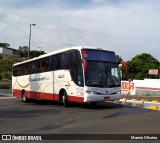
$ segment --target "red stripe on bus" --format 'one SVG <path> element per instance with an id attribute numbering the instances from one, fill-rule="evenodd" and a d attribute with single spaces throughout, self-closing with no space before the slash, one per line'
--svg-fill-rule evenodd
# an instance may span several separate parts
<path id="1" fill-rule="evenodd" d="M 84 102 L 84 98 L 82 97 L 70 96 L 68 96 L 68 101 L 77 102 Z"/>
<path id="2" fill-rule="evenodd" d="M 27 91 L 26 92 L 26 96 L 27 98 L 38 99 L 50 100 L 59 101 L 59 95 L 57 94 L 47 93 L 41 92 Z M 84 102 L 84 98 L 83 97 L 69 96 L 68 94 L 68 101 L 75 102 Z M 14 89 L 13 92 L 13 96 L 18 97 L 16 98 L 21 98 L 21 94 L 22 92 L 23 91 Z"/>

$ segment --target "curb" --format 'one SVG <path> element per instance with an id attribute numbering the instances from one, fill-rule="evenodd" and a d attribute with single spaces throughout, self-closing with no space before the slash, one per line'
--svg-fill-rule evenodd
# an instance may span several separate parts
<path id="1" fill-rule="evenodd" d="M 152 100 L 153 103 L 160 103 L 160 101 L 158 100 Z"/>
<path id="2" fill-rule="evenodd" d="M 119 102 L 121 102 L 121 104 L 126 105 L 132 106 L 132 105 L 136 107 L 143 108 L 147 107 L 145 108 L 148 109 L 160 111 L 160 105 L 154 105 L 153 106 L 152 103 L 155 104 L 153 103 L 157 104 L 155 103 L 160 104 L 160 100 L 155 100 L 149 101 L 145 99 L 146 100 L 140 100 L 134 99 L 136 98 L 126 100 L 126 98 L 122 98 L 122 100 L 121 98 Z M 134 105 L 130 102 L 133 101 L 133 102 L 136 101 L 141 102 L 143 103 L 139 103 Z M 150 106 L 144 106 L 143 102 L 144 103 L 147 102 L 150 104 L 151 104 Z M 129 101 L 125 103 L 124 101 Z"/>

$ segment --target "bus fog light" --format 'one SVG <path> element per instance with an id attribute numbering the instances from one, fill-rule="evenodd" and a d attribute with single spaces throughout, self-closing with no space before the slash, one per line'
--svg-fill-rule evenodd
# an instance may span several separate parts
<path id="1" fill-rule="evenodd" d="M 86 91 L 88 94 L 97 94 L 97 92 L 93 91 L 88 91 L 90 90 Z"/>
<path id="2" fill-rule="evenodd" d="M 121 91 L 117 91 L 117 92 L 114 93 L 116 94 L 121 94 Z"/>

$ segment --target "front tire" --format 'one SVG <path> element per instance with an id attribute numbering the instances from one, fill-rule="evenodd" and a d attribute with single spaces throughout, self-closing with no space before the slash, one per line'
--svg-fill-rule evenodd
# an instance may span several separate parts
<path id="1" fill-rule="evenodd" d="M 69 107 L 68 97 L 66 91 L 63 91 L 62 96 L 62 102 L 63 100 L 64 107 Z"/>
<path id="2" fill-rule="evenodd" d="M 25 104 L 26 103 L 29 101 L 26 97 L 26 92 L 24 90 L 22 93 L 22 100 Z"/>

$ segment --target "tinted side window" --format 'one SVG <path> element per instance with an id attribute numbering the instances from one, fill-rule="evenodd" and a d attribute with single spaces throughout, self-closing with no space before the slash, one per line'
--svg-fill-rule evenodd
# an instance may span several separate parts
<path id="1" fill-rule="evenodd" d="M 37 69 L 36 70 L 37 73 L 40 73 L 40 61 L 35 62 L 37 63 L 36 66 Z"/>
<path id="2" fill-rule="evenodd" d="M 49 62 L 48 58 L 44 58 L 46 59 L 42 59 L 40 63 L 41 63 L 40 66 L 40 71 L 43 72 L 48 71 L 49 63 Z"/>
<path id="3" fill-rule="evenodd" d="M 49 57 L 48 58 L 48 71 L 54 70 L 53 69 L 53 57 L 51 56 Z"/>
<path id="4" fill-rule="evenodd" d="M 69 69 L 69 62 L 68 57 L 68 53 L 66 52 L 67 53 L 63 53 L 61 56 L 61 68 L 64 69 Z"/>
<path id="5" fill-rule="evenodd" d="M 73 81 L 76 83 L 76 67 L 77 63 L 79 63 L 81 59 L 80 52 L 77 50 L 73 50 L 69 52 L 69 59 L 70 63 L 69 61 L 70 65 L 70 73 Z"/>
<path id="6" fill-rule="evenodd" d="M 27 73 L 27 71 L 26 66 L 28 65 L 24 64 L 22 66 L 22 75 L 26 75 Z"/>
<path id="7" fill-rule="evenodd" d="M 37 67 L 36 66 L 36 62 L 32 62 L 31 65 L 31 74 L 36 73 Z"/>
<path id="8" fill-rule="evenodd" d="M 55 68 L 56 70 L 61 69 L 61 56 L 62 58 L 61 54 L 57 54 L 59 55 L 56 55 L 55 60 L 55 65 L 56 63 Z"/>
<path id="9" fill-rule="evenodd" d="M 77 50 L 73 50 L 69 52 L 69 57 L 70 65 L 70 69 L 75 69 L 76 63 L 78 63 L 81 59 L 80 52 Z"/>
<path id="10" fill-rule="evenodd" d="M 75 50 L 74 54 L 76 58 L 76 62 L 79 62 L 81 59 L 80 52 L 77 50 Z"/>
<path id="11" fill-rule="evenodd" d="M 14 66 L 13 69 L 13 76 L 18 76 L 18 66 Z"/>
<path id="12" fill-rule="evenodd" d="M 75 61 L 74 52 L 72 51 L 70 51 L 69 54 L 70 67 L 70 69 L 75 69 L 75 65 L 74 67 L 75 64 Z"/>

